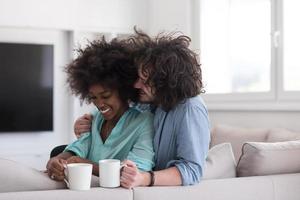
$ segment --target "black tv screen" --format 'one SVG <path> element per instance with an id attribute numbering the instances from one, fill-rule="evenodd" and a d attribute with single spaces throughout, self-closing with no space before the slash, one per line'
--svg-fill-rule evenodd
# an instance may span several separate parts
<path id="1" fill-rule="evenodd" d="M 53 45 L 35 44 L 7 43 L 0 43 L 0 132 L 4 133 L 11 132 L 28 132 L 49 131 L 53 131 L 53 83 L 54 49 Z"/>

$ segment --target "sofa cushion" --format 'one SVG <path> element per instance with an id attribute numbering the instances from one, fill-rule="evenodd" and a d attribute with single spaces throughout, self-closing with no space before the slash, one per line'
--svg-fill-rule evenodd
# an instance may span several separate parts
<path id="1" fill-rule="evenodd" d="M 206 167 L 204 170 L 204 174 L 202 179 L 212 179 L 229 178 L 236 177 L 236 164 L 232 150 L 231 144 L 229 143 L 224 143 L 216 145 L 209 150 L 207 159 L 206 160 Z"/>
<path id="2" fill-rule="evenodd" d="M 139 187 L 133 189 L 134 200 L 197 200 L 274 200 L 274 194 L 272 181 L 270 177 L 263 176 L 259 177 L 255 177 L 233 178 L 226 179 L 206 180 L 201 181 L 199 184 L 193 186 L 183 187 Z M 298 200 L 296 197 L 290 200 Z M 293 186 L 294 194 L 296 189 Z M 299 180 L 295 183 L 300 183 L 300 178 Z M 299 179 L 300 175 L 297 176 Z"/>
<path id="3" fill-rule="evenodd" d="M 245 142 L 278 142 L 285 141 L 300 140 L 300 133 L 290 131 L 285 129 L 279 128 L 270 129 L 262 128 L 244 128 L 231 126 L 227 125 L 217 124 L 212 128 L 211 133 L 211 139 L 210 148 L 218 144 L 227 142 L 231 143 L 234 155 L 236 160 L 239 159 L 242 152 L 242 147 Z"/>
<path id="4" fill-rule="evenodd" d="M 239 160 L 237 167 L 237 176 L 254 176 L 267 175 L 289 173 L 296 173 L 300 172 L 300 140 L 296 141 L 291 141 L 271 143 L 253 142 L 248 142 L 243 145 L 243 152 Z"/>
<path id="5" fill-rule="evenodd" d="M 270 130 L 267 136 L 266 141 L 267 142 L 278 142 L 287 141 L 300 140 L 300 134 L 299 132 L 295 132 L 285 129 L 277 128 L 273 128 L 275 129 L 270 129 Z"/>
<path id="6" fill-rule="evenodd" d="M 234 155 L 236 160 L 240 158 L 242 146 L 245 142 L 265 142 L 269 131 L 269 129 L 258 129 L 242 128 L 225 125 L 215 125 L 211 131 L 211 140 L 210 147 L 212 147 L 218 144 L 223 143 L 231 143 Z"/>

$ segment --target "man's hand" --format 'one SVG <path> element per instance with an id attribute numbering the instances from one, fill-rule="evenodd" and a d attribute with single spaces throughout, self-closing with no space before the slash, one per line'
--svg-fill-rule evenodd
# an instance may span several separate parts
<path id="1" fill-rule="evenodd" d="M 76 120 L 74 126 L 74 132 L 77 138 L 79 138 L 80 137 L 82 133 L 89 132 L 91 129 L 91 125 L 93 117 L 91 114 L 86 114 Z"/>
<path id="2" fill-rule="evenodd" d="M 121 186 L 129 189 L 138 186 L 145 186 L 149 185 L 150 181 L 150 177 L 149 173 L 145 172 L 140 172 L 137 167 L 135 163 L 129 160 L 127 160 L 122 163 L 123 164 L 125 165 L 121 173 Z"/>

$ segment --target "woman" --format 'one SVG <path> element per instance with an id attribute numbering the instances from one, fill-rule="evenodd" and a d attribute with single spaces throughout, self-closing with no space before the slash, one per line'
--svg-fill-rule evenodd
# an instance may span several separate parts
<path id="1" fill-rule="evenodd" d="M 203 172 L 206 157 L 208 152 L 210 137 L 210 130 L 208 114 L 206 107 L 200 95 L 203 91 L 202 77 L 200 65 L 198 62 L 196 53 L 189 49 L 190 38 L 183 35 L 176 36 L 173 34 L 161 34 L 153 38 L 142 32 L 137 31 L 134 35 L 127 40 L 135 50 L 134 53 L 135 64 L 138 68 L 139 78 L 133 86 L 139 91 L 139 102 L 151 104 L 154 115 L 154 131 L 155 171 L 144 172 L 140 171 L 135 163 L 129 160 L 125 161 L 126 165 L 122 171 L 121 182 L 122 186 L 128 188 L 139 186 L 166 185 L 192 185 L 198 183 L 201 179 Z M 88 128 L 89 121 L 88 117 L 83 117 L 76 121 L 75 126 L 75 132 L 77 135 Z"/>
<path id="2" fill-rule="evenodd" d="M 93 163 L 93 174 L 97 176 L 99 172 L 98 161 L 102 159 L 114 158 L 121 160 L 127 159 L 133 161 L 141 171 L 150 171 L 154 165 L 153 158 L 154 154 L 152 141 L 153 135 L 153 117 L 151 113 L 147 112 L 141 112 L 128 104 L 137 100 L 137 90 L 132 87 L 137 77 L 137 70 L 134 66 L 131 56 L 131 52 L 126 43 L 115 39 L 108 43 L 104 39 L 90 43 L 86 49 L 80 49 L 78 58 L 66 67 L 66 71 L 68 76 L 68 82 L 73 93 L 78 96 L 83 100 L 93 103 L 97 109 L 93 114 L 92 126 L 90 132 L 86 133 L 76 141 L 67 146 L 63 152 L 49 160 L 47 166 L 47 172 L 50 178 L 61 182 L 64 178 L 64 165 L 67 163 Z"/>

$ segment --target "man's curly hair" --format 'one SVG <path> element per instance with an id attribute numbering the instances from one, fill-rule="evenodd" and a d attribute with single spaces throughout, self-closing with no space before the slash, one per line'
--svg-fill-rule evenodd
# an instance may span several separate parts
<path id="1" fill-rule="evenodd" d="M 148 75 L 149 77 L 146 83 L 153 87 L 155 92 L 154 97 L 154 103 L 161 106 L 164 110 L 168 111 L 187 98 L 193 97 L 203 92 L 202 75 L 200 65 L 197 60 L 198 56 L 196 53 L 189 49 L 190 38 L 184 35 L 175 36 L 176 33 L 165 34 L 161 33 L 157 37 L 152 38 L 143 32 L 138 30 L 135 28 L 135 34 L 131 36 L 128 40 L 135 49 L 134 59 L 135 57 L 135 63 L 144 75 Z"/>
<path id="2" fill-rule="evenodd" d="M 138 76 L 137 69 L 134 64 L 132 56 L 132 50 L 125 41 L 114 39 L 110 42 L 107 42 L 103 36 L 102 39 L 90 42 L 85 49 L 79 48 L 77 51 L 79 56 L 64 68 L 67 74 L 67 81 L 73 94 L 80 97 L 81 101 L 87 100 L 89 103 L 88 96 L 90 86 L 96 84 L 100 84 L 104 87 L 117 90 L 120 98 L 124 102 L 133 101 L 131 102 L 136 102 L 138 98 L 137 90 L 132 87 Z"/>

